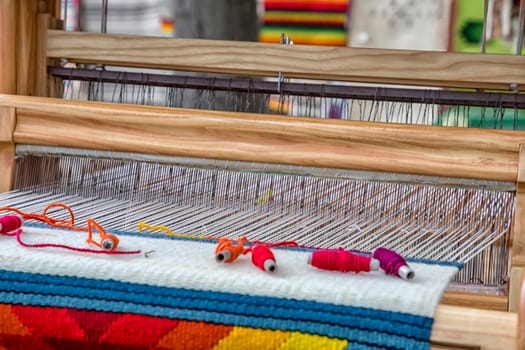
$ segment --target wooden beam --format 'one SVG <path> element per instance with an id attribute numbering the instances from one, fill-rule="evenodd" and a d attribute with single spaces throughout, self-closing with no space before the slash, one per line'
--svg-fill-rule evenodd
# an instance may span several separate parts
<path id="1" fill-rule="evenodd" d="M 516 349 L 517 331 L 517 314 L 513 313 L 457 307 L 444 305 L 438 305 L 435 316 L 431 337 L 431 341 L 443 344 L 447 344 L 453 346 L 466 346 L 488 350 L 499 350 Z"/>
<path id="2" fill-rule="evenodd" d="M 521 288 L 523 269 L 525 266 L 525 144 L 521 144 L 519 148 L 518 170 L 516 180 L 516 191 L 515 208 L 512 235 L 512 250 L 511 265 L 509 283 L 509 311 L 517 312 L 521 293 Z"/>
<path id="3" fill-rule="evenodd" d="M 49 90 L 47 67 L 48 61 L 46 53 L 47 51 L 47 42 L 45 33 L 51 25 L 52 18 L 50 14 L 46 13 L 41 13 L 37 15 L 37 34 L 36 53 L 35 80 L 34 95 L 43 97 L 48 96 Z"/>
<path id="4" fill-rule="evenodd" d="M 516 199 L 514 221 L 512 243 L 512 266 L 525 267 L 525 144 L 520 144 L 519 149 L 518 169 L 515 180 L 517 188 L 516 189 Z"/>
<path id="5" fill-rule="evenodd" d="M 15 146 L 13 138 L 13 134 L 15 127 L 16 121 L 15 108 L 11 107 L 0 107 L 0 193 L 8 191 L 12 189 L 13 180 L 15 163 Z"/>
<path id="6" fill-rule="evenodd" d="M 37 40 L 36 41 L 37 11 L 37 2 L 33 0 L 20 0 L 19 5 L 18 35 L 17 44 L 17 89 L 16 93 L 20 95 L 34 95 L 35 67 L 35 59 Z"/>
<path id="7" fill-rule="evenodd" d="M 17 59 L 17 12 L 18 0 L 0 0 L 0 93 L 7 94 L 16 94 L 17 90 L 17 67 L 16 63 Z"/>
<path id="8" fill-rule="evenodd" d="M 509 292 L 508 311 L 513 312 L 517 312 L 520 304 L 520 300 L 522 291 L 522 285 L 523 267 L 516 266 L 511 267 L 509 282 Z"/>
<path id="9" fill-rule="evenodd" d="M 461 292 L 445 292 L 442 297 L 440 303 L 453 306 L 470 307 L 481 309 L 491 310 L 498 311 L 507 311 L 508 307 L 508 297 L 495 295 Z"/>
<path id="10" fill-rule="evenodd" d="M 16 96 L 0 96 L 0 105 L 16 107 L 18 120 L 15 132 L 15 142 L 22 143 L 191 157 L 298 165 L 319 167 L 406 173 L 419 175 L 442 176 L 510 181 L 515 180 L 517 176 L 519 145 L 525 142 L 525 132 L 483 129 L 474 129 L 375 123 L 288 117 L 243 113 L 197 110 L 87 102 Z"/>
<path id="11" fill-rule="evenodd" d="M 518 300 L 519 298 L 519 305 L 517 311 L 518 316 L 517 333 L 517 339 L 516 348 L 521 350 L 525 348 L 525 274 L 522 274 L 522 277 L 520 285 L 520 290 Z"/>
<path id="12" fill-rule="evenodd" d="M 104 34 L 81 32 L 68 32 L 49 30 L 47 57 L 58 58 L 66 58 L 75 62 L 202 72 L 226 73 L 255 76 L 278 76 L 280 71 L 287 77 L 350 81 L 373 83 L 419 85 L 454 87 L 487 88 L 509 90 L 512 83 L 520 90 L 525 90 L 525 57 L 513 55 L 501 55 L 433 52 L 425 51 L 391 50 L 357 48 L 270 44 L 247 42 L 167 38 Z"/>

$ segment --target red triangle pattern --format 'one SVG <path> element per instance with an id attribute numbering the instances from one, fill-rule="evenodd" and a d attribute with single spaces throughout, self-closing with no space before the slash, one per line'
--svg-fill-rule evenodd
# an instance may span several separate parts
<path id="1" fill-rule="evenodd" d="M 101 312 L 84 310 L 74 309 L 69 309 L 68 313 L 77 323 L 84 332 L 90 342 L 98 342 L 101 336 L 105 333 L 112 323 L 118 319 L 122 314 L 118 313 L 106 312 Z"/>
<path id="2" fill-rule="evenodd" d="M 19 305 L 13 305 L 12 310 L 18 317 L 23 324 L 29 329 L 31 333 L 40 337 L 46 337 L 76 340 L 87 340 L 84 332 L 73 318 L 69 314 L 67 308 L 49 307 L 23 306 Z"/>
<path id="3" fill-rule="evenodd" d="M 100 343 L 123 344 L 132 344 L 136 346 L 149 346 L 157 344 L 160 338 L 176 326 L 178 321 L 170 319 L 157 317 L 131 314 L 124 314 L 111 324 L 107 330 L 100 339 Z"/>
<path id="4" fill-rule="evenodd" d="M 102 350 L 170 350 L 177 349 L 206 350 L 213 349 L 221 340 L 228 336 L 235 327 L 198 321 L 189 321 L 125 313 L 100 312 L 53 307 L 44 307 L 0 304 L 0 312 L 4 311 L 9 317 L 0 314 L 0 320 L 9 320 L 10 327 L 0 326 L 0 350 L 24 350 L 28 349 L 49 350 L 89 350 L 93 349 Z"/>

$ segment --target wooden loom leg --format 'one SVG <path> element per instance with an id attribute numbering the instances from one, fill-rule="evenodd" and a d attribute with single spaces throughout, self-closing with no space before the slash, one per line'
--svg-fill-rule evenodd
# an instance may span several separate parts
<path id="1" fill-rule="evenodd" d="M 17 71 L 16 66 L 16 48 L 17 25 L 16 27 L 17 0 L 0 0 L 0 78 L 0 93 L 7 94 L 16 94 L 16 75 Z"/>
<path id="2" fill-rule="evenodd" d="M 512 255 L 509 288 L 509 311 L 516 312 L 517 310 L 520 297 L 521 284 L 523 269 L 525 265 L 525 144 L 520 144 L 519 150 L 518 171 L 516 185 L 516 196 L 512 248 Z"/>
<path id="3" fill-rule="evenodd" d="M 17 89 L 16 93 L 19 95 L 34 95 L 34 78 L 35 62 L 36 40 L 36 28 L 37 2 L 32 0 L 20 0 L 19 7 L 18 35 L 17 44 Z"/>
<path id="4" fill-rule="evenodd" d="M 44 97 L 48 96 L 49 90 L 47 67 L 47 48 L 46 31 L 50 28 L 52 19 L 50 14 L 46 13 L 42 13 L 37 15 L 37 34 L 36 55 L 35 78 L 35 95 Z"/>
<path id="5" fill-rule="evenodd" d="M 520 292 L 519 299 L 519 303 L 517 313 L 518 314 L 517 329 L 516 348 L 520 350 L 525 350 L 525 274 L 522 275 Z"/>
<path id="6" fill-rule="evenodd" d="M 15 158 L 15 146 L 13 138 L 13 134 L 16 122 L 15 108 L 11 107 L 0 107 L 0 193 L 8 191 L 12 188 L 14 174 Z"/>

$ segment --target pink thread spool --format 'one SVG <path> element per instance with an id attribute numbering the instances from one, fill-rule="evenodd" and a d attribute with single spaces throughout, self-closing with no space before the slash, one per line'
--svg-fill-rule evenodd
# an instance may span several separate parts
<path id="1" fill-rule="evenodd" d="M 268 247 L 261 245 L 256 245 L 251 248 L 252 259 L 252 263 L 259 268 L 264 271 L 269 272 L 277 272 L 277 266 L 275 258 L 272 252 Z"/>
<path id="2" fill-rule="evenodd" d="M 375 259 L 365 256 L 354 254 L 341 248 L 337 250 L 321 250 L 315 251 L 309 256 L 308 263 L 320 269 L 344 272 L 368 272 L 380 269 L 379 268 L 379 262 Z"/>
<path id="3" fill-rule="evenodd" d="M 405 259 L 401 256 L 395 252 L 389 249 L 383 248 L 377 248 L 372 256 L 380 262 L 380 267 L 384 270 L 386 274 L 399 276 L 401 278 L 407 280 L 413 279 L 415 275 L 414 271 L 409 267 Z"/>
<path id="4" fill-rule="evenodd" d="M 21 228 L 23 224 L 23 220 L 21 216 L 17 215 L 8 215 L 0 217 L 0 234 L 9 235 L 7 234 L 11 233 L 16 230 Z"/>

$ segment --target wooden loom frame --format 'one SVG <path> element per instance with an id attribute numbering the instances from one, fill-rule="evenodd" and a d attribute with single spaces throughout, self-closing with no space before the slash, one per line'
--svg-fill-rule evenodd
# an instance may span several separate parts
<path id="1" fill-rule="evenodd" d="M 188 156 L 235 160 L 256 161 L 324 167 L 338 167 L 367 170 L 397 169 L 426 175 L 447 172 L 447 167 L 456 168 L 455 176 L 470 174 L 482 163 L 487 169 L 484 177 L 510 176 L 517 167 L 518 145 L 525 141 L 525 134 L 494 130 L 480 130 L 481 135 L 488 140 L 475 145 L 476 130 L 426 126 L 414 127 L 399 125 L 379 125 L 375 123 L 306 119 L 250 114 L 125 105 L 6 95 L 0 95 L 0 178 L 12 180 L 16 144 L 25 144 L 85 148 L 96 150 L 149 153 L 176 156 Z M 518 315 L 514 313 L 446 305 L 438 305 L 431 341 L 442 343 L 483 346 L 488 349 L 511 348 L 517 340 Z M 444 158 L 438 154 L 444 149 L 449 149 L 456 157 Z M 444 148 L 434 147 L 439 141 Z M 420 164 L 412 169 L 409 163 Z M 378 134 L 384 138 L 378 143 Z M 282 153 L 283 147 L 289 151 Z"/>
<path id="2" fill-rule="evenodd" d="M 511 181 L 517 184 L 510 291 L 509 299 L 484 296 L 457 296 L 445 295 L 445 301 L 476 307 L 470 308 L 441 305 L 437 309 L 432 341 L 496 347 L 514 343 L 523 333 L 517 332 L 517 314 L 475 309 L 504 307 L 516 312 L 522 289 L 521 277 L 525 259 L 525 132 L 376 124 L 368 123 L 293 119 L 278 117 L 120 105 L 0 96 L 0 163 L 3 173 L 0 177 L 0 192 L 11 188 L 16 143 L 22 143 L 223 159 L 242 160 L 430 175 Z M 0 0 L 5 11 L 0 11 L 0 42 L 10 44 L 1 47 L 0 93 L 53 96 L 59 84 L 47 75 L 46 65 L 64 57 L 73 62 L 264 76 L 276 76 L 281 73 L 288 77 L 331 79 L 377 83 L 392 83 L 521 91 L 525 89 L 525 59 L 518 56 L 459 54 L 427 52 L 316 47 L 109 35 L 89 33 L 70 33 L 46 29 L 58 27 L 56 1 L 39 1 L 36 6 L 29 1 Z M 8 14 L 21 14 L 19 22 Z M 170 143 L 176 137 L 177 145 Z M 286 146 L 286 155 L 280 152 Z"/>

